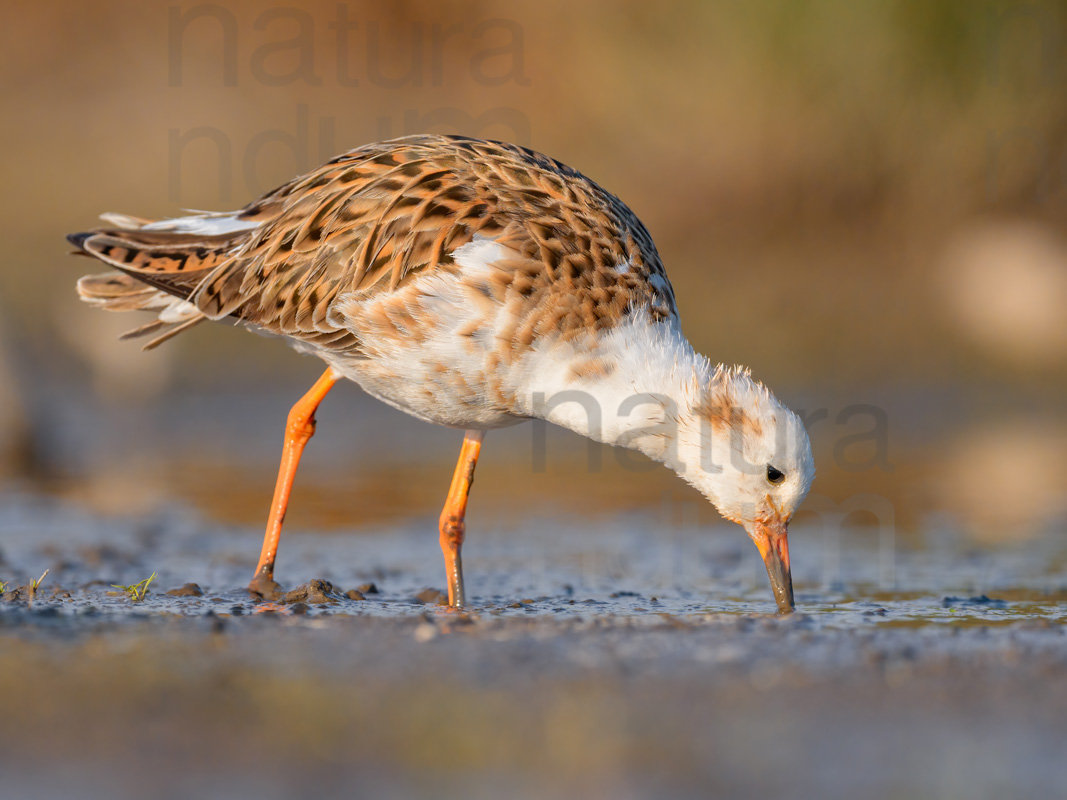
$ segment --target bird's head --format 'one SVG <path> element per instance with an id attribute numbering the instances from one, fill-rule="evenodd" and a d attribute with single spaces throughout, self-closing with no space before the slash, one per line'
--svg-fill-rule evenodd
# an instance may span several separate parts
<path id="1" fill-rule="evenodd" d="M 689 452 L 680 454 L 685 466 L 683 477 L 701 491 L 724 517 L 742 525 L 759 550 L 767 569 L 779 610 L 786 613 L 794 607 L 787 534 L 788 523 L 810 489 L 815 470 L 809 439 L 800 417 L 783 405 L 761 384 L 752 379 L 747 371 L 718 369 L 709 384 L 703 388 L 689 418 L 689 431 L 681 446 Z"/>

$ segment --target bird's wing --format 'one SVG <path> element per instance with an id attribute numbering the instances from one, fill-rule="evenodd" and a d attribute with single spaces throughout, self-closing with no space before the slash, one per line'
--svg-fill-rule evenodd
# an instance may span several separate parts
<path id="1" fill-rule="evenodd" d="M 451 253 L 481 235 L 514 252 L 514 261 L 564 292 L 595 292 L 623 284 L 628 291 L 611 297 L 619 308 L 645 300 L 674 315 L 674 297 L 649 234 L 626 205 L 571 168 L 521 147 L 463 137 L 417 136 L 359 147 L 276 189 L 238 212 L 150 222 L 112 215 L 104 218 L 124 225 L 71 238 L 85 251 L 158 289 L 188 299 L 206 318 L 236 317 L 265 330 L 335 348 L 358 348 L 354 334 L 329 313 L 339 299 L 400 291 L 418 275 L 437 270 L 457 270 Z"/>

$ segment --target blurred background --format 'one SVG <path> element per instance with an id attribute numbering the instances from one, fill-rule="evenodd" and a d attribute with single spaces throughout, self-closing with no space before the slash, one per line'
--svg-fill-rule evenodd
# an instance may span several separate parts
<path id="1" fill-rule="evenodd" d="M 1063 534 L 1067 505 L 1067 99 L 1067 2 L 885 2 L 645 3 L 503 2 L 287 4 L 228 1 L 221 4 L 61 3 L 11 6 L 2 34 L 4 256 L 0 269 L 0 484 L 14 491 L 62 496 L 109 513 L 137 513 L 175 504 L 238 527 L 260 525 L 268 509 L 286 412 L 322 369 L 284 344 L 220 325 L 200 326 L 149 354 L 115 338 L 140 320 L 80 306 L 73 283 L 94 264 L 69 256 L 64 234 L 91 228 L 102 211 L 166 218 L 186 209 L 229 210 L 348 148 L 418 132 L 454 132 L 519 142 L 576 167 L 627 202 L 650 229 L 672 277 L 688 336 L 712 360 L 745 364 L 808 419 L 819 475 L 804 514 L 810 524 L 880 528 L 913 537 L 934 521 L 991 544 Z M 406 418 L 344 385 L 325 401 L 297 485 L 286 529 L 353 531 L 368 523 L 437 516 L 461 436 Z M 588 445 L 571 434 L 528 425 L 489 435 L 470 523 L 498 525 L 547 508 L 602 515 L 691 506 L 710 524 L 716 514 L 666 469 Z"/>

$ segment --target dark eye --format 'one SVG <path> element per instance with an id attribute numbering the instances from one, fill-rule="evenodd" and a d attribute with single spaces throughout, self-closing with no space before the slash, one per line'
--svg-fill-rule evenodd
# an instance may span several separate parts
<path id="1" fill-rule="evenodd" d="M 785 474 L 776 468 L 768 464 L 767 471 L 767 480 L 773 484 L 779 484 L 784 480 Z"/>

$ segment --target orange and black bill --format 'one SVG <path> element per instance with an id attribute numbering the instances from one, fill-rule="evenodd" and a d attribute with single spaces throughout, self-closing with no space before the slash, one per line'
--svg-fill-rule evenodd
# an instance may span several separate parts
<path id="1" fill-rule="evenodd" d="M 757 546 L 764 561 L 780 613 L 791 613 L 794 609 L 794 598 L 792 585 L 786 523 L 776 518 L 767 522 L 757 521 L 748 533 Z"/>

